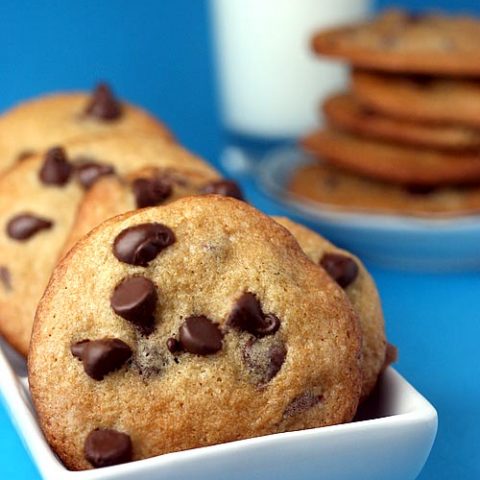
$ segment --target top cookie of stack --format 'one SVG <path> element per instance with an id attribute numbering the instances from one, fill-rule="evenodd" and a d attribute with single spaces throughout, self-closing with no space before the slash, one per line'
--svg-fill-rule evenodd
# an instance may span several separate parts
<path id="1" fill-rule="evenodd" d="M 116 99 L 109 87 L 101 83 L 91 95 L 85 93 L 57 94 L 30 101 L 4 114 L 0 121 L 0 333 L 20 354 L 27 355 L 32 325 L 37 305 L 58 260 L 75 239 L 105 219 L 104 208 L 113 198 L 109 191 L 95 190 L 96 184 L 109 181 L 122 188 L 128 201 L 126 210 L 167 203 L 177 198 L 199 193 L 223 193 L 232 195 L 230 182 L 221 181 L 218 173 L 205 162 L 176 143 L 167 128 L 148 113 Z M 79 210 L 86 219 L 78 227 L 76 218 Z M 85 214 L 87 198 L 90 210 Z M 90 193 L 97 192 L 93 202 Z"/>
<path id="2" fill-rule="evenodd" d="M 349 61 L 353 67 L 351 92 L 337 94 L 327 99 L 323 108 L 329 127 L 312 133 L 302 140 L 303 147 L 322 159 L 324 163 L 297 172 L 290 188 L 295 193 L 311 199 L 344 207 L 356 207 L 417 215 L 458 214 L 480 210 L 480 156 L 477 151 L 480 146 L 480 50 L 477 41 L 480 37 L 480 21 L 472 18 L 435 15 L 413 15 L 398 11 L 389 11 L 370 21 L 320 32 L 313 38 L 312 45 L 315 53 Z M 342 193 L 348 185 L 351 190 L 349 199 Z M 370 192 L 382 193 L 372 199 Z"/>

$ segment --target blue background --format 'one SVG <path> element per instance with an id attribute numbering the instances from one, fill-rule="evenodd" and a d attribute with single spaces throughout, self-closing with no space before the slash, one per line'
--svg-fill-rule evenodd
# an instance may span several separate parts
<path id="1" fill-rule="evenodd" d="M 214 162 L 219 156 L 223 140 L 217 110 L 208 24 L 207 2 L 203 0 L 121 1 L 44 1 L 28 2 L 3 0 L 0 4 L 0 108 L 4 109 L 25 98 L 49 91 L 77 88 L 87 89 L 98 79 L 111 79 L 120 95 L 148 108 L 165 120 L 188 147 Z M 440 420 L 438 437 L 430 458 L 420 479 L 480 478 L 479 446 L 480 380 L 479 358 L 480 310 L 479 306 L 480 274 L 427 275 L 393 272 L 370 266 L 381 291 L 390 339 L 400 347 L 400 360 L 397 367 L 438 409 Z M 4 409 L 0 406 L 0 479 L 38 478 L 38 473 L 24 449 Z M 399 2 L 377 1 L 377 7 L 394 4 L 420 8 L 474 11 L 480 12 L 479 1 L 418 1 Z M 269 213 L 281 213 L 277 206 L 257 192 L 252 184 L 246 181 L 245 186 L 250 200 Z"/>

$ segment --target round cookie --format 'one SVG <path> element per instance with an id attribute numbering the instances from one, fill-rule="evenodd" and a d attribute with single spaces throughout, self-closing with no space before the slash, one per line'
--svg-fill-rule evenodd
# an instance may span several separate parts
<path id="1" fill-rule="evenodd" d="M 385 183 L 354 175 L 324 163 L 316 163 L 303 166 L 294 172 L 288 186 L 288 191 L 294 195 L 298 200 L 309 203 L 311 207 L 324 208 L 333 208 L 349 212 L 356 211 L 362 212 L 431 217 L 444 217 L 471 214 L 480 212 L 480 187 L 453 188 L 405 187 Z"/>
<path id="2" fill-rule="evenodd" d="M 387 343 L 385 333 L 383 315 L 379 296 L 374 282 L 362 263 L 359 259 L 348 252 L 336 247 L 317 233 L 284 217 L 272 217 L 280 224 L 293 234 L 304 252 L 313 262 L 326 270 L 331 276 L 345 291 L 354 309 L 357 313 L 362 334 L 362 399 L 366 398 L 372 391 L 376 384 L 379 375 L 383 370 L 386 359 Z"/>
<path id="3" fill-rule="evenodd" d="M 62 93 L 45 96 L 22 103 L 3 114 L 0 118 L 0 175 L 18 160 L 43 151 L 51 146 L 84 136 L 89 137 L 99 134 L 134 131 L 157 135 L 166 138 L 173 138 L 166 127 L 145 111 L 135 106 L 117 100 L 107 85 L 100 83 L 91 94 L 83 92 Z"/>
<path id="4" fill-rule="evenodd" d="M 345 93 L 332 96 L 326 100 L 323 106 L 324 113 L 330 124 L 337 128 L 351 133 L 393 142 L 424 147 L 443 149 L 472 149 L 480 147 L 480 130 L 460 126 L 429 124 L 414 122 L 408 119 L 401 119 L 387 116 L 359 103 L 352 94 Z M 402 103 L 404 110 L 408 109 L 408 102 Z"/>
<path id="5" fill-rule="evenodd" d="M 413 15 L 397 10 L 391 10 L 365 22 L 324 30 L 315 35 L 312 42 L 313 49 L 319 54 L 343 59 L 358 67 L 375 70 L 403 73 L 423 73 L 454 76 L 480 76 L 480 47 L 477 40 L 480 36 L 480 21 L 471 17 L 461 16 L 446 16 L 435 14 Z"/>
<path id="6" fill-rule="evenodd" d="M 173 168 L 180 165 L 193 171 L 216 177 L 216 171 L 183 148 L 157 135 L 138 134 L 133 132 L 128 134 L 98 136 L 89 140 L 74 142 L 65 145 L 65 150 L 58 148 L 50 149 L 46 155 L 34 156 L 21 162 L 0 178 L 0 267 L 8 276 L 8 283 L 0 282 L 0 333 L 22 354 L 27 355 L 31 328 L 36 307 L 60 254 L 72 226 L 77 209 L 85 192 L 97 180 L 103 176 L 117 174 L 121 176 L 147 166 L 156 166 L 164 168 Z"/>
<path id="7" fill-rule="evenodd" d="M 221 179 L 217 173 L 208 171 L 198 171 L 190 170 L 186 167 L 178 166 L 174 168 L 146 168 L 132 173 L 125 178 L 109 176 L 100 179 L 85 195 L 82 200 L 65 246 L 65 252 L 69 250 L 79 239 L 88 233 L 105 220 L 132 210 L 161 204 L 164 205 L 182 197 L 208 193 L 215 193 L 233 197 L 239 199 L 243 199 L 242 193 L 237 185 L 232 181 Z"/>
<path id="8" fill-rule="evenodd" d="M 32 397 L 46 438 L 65 464 L 72 469 L 83 469 L 273 433 L 328 425 L 352 420 L 361 390 L 360 355 L 360 334 L 355 313 L 341 288 L 305 256 L 295 240 L 283 227 L 244 202 L 216 195 L 183 198 L 166 206 L 143 209 L 108 220 L 79 242 L 58 265 L 37 311 L 29 357 L 29 375 Z M 113 437 L 112 448 L 100 449 L 103 437 Z"/>
<path id="9" fill-rule="evenodd" d="M 364 176 L 393 183 L 414 185 L 429 186 L 473 184 L 480 182 L 480 156 L 476 151 L 453 152 L 415 148 L 411 146 L 382 142 L 333 130 L 320 130 L 310 134 L 301 141 L 302 145 L 307 151 L 333 165 Z"/>
<path id="10" fill-rule="evenodd" d="M 386 115 L 411 121 L 422 122 L 437 125 L 455 125 L 458 129 L 461 125 L 474 129 L 480 129 L 480 85 L 477 80 L 459 79 L 424 76 L 409 76 L 391 75 L 361 71 L 353 71 L 352 76 L 352 89 L 359 102 Z M 478 137 L 478 130 L 471 134 Z"/>

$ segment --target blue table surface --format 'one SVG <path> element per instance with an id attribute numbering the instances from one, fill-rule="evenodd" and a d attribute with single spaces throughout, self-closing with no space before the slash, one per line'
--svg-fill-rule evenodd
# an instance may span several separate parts
<path id="1" fill-rule="evenodd" d="M 32 2 L 3 0 L 0 7 L 0 108 L 4 109 L 25 98 L 49 91 L 89 87 L 98 79 L 109 79 L 121 95 L 150 109 L 169 124 L 184 144 L 216 164 L 224 141 L 218 113 L 210 41 L 207 2 L 197 0 L 172 0 L 132 2 L 126 0 L 69 2 L 55 1 Z M 420 479 L 480 479 L 479 447 L 480 381 L 479 359 L 480 309 L 477 303 L 480 286 L 480 274 L 420 274 L 391 271 L 371 265 L 370 269 L 377 282 L 382 296 L 389 338 L 400 348 L 398 370 L 434 404 L 439 413 L 439 430 L 436 443 Z M 0 479 L 38 479 L 39 475 L 16 432 L 6 412 L 0 404 Z M 415 8 L 441 8 L 480 11 L 478 1 L 410 1 L 394 3 Z M 283 213 L 280 207 L 257 191 L 252 181 L 246 179 L 243 184 L 249 200 L 268 213 Z M 393 2 L 378 1 L 376 7 L 383 7 Z"/>

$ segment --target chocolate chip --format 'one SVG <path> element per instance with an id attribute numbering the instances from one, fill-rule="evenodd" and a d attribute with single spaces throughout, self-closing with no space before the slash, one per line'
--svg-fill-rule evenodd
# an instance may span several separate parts
<path id="1" fill-rule="evenodd" d="M 24 214 L 20 214 L 12 218 L 8 223 L 6 229 L 8 236 L 13 239 L 22 241 L 29 239 L 40 231 L 52 228 L 54 222 L 31 214 L 25 213 Z"/>
<path id="2" fill-rule="evenodd" d="M 412 185 L 407 185 L 404 187 L 405 191 L 413 195 L 428 195 L 435 192 L 438 189 L 434 186 L 426 185 L 420 185 L 410 184 Z"/>
<path id="3" fill-rule="evenodd" d="M 133 324 L 144 334 L 148 335 L 153 331 L 155 319 L 154 314 L 157 302 L 157 292 L 155 286 L 149 279 L 139 276 L 124 279 L 115 289 L 111 298 L 111 306 L 115 313 Z"/>
<path id="4" fill-rule="evenodd" d="M 347 287 L 355 280 L 358 274 L 358 267 L 355 261 L 350 257 L 345 255 L 332 253 L 325 253 L 320 261 L 320 265 L 325 269 L 332 279 L 336 281 L 338 285 L 345 289 Z"/>
<path id="5" fill-rule="evenodd" d="M 371 117 L 376 115 L 376 111 L 372 108 L 369 106 L 365 105 L 361 105 L 360 108 L 360 113 L 365 117 Z"/>
<path id="6" fill-rule="evenodd" d="M 137 208 L 141 208 L 158 205 L 168 198 L 172 195 L 172 184 L 165 179 L 159 178 L 138 178 L 132 184 L 132 188 L 136 203 Z"/>
<path id="7" fill-rule="evenodd" d="M 125 229 L 115 238 L 113 252 L 116 258 L 121 261 L 128 264 L 141 266 L 145 267 L 151 261 L 163 250 L 175 242 L 175 236 L 171 229 L 159 223 L 146 223 Z"/>
<path id="8" fill-rule="evenodd" d="M 175 338 L 171 337 L 169 339 L 168 337 L 166 344 L 168 349 L 172 354 L 177 352 L 181 350 L 181 346 L 179 342 Z"/>
<path id="9" fill-rule="evenodd" d="M 202 193 L 207 194 L 216 194 L 224 196 L 235 198 L 239 200 L 244 200 L 242 192 L 236 182 L 228 180 L 217 180 L 209 183 L 202 188 Z"/>
<path id="10" fill-rule="evenodd" d="M 412 75 L 408 77 L 407 77 L 414 85 L 416 87 L 422 89 L 429 89 L 437 82 L 437 78 L 433 76 L 429 75 Z"/>
<path id="11" fill-rule="evenodd" d="M 42 183 L 48 185 L 53 185 L 62 186 L 69 182 L 72 170 L 72 166 L 68 161 L 64 149 L 60 147 L 53 147 L 47 151 L 44 157 L 44 161 L 39 173 L 39 177 Z"/>
<path id="12" fill-rule="evenodd" d="M 294 416 L 304 412 L 313 407 L 322 401 L 323 397 L 322 395 L 317 395 L 312 392 L 305 392 L 305 393 L 293 399 L 285 409 L 283 416 L 285 418 Z"/>
<path id="13" fill-rule="evenodd" d="M 222 347 L 222 340 L 223 336 L 218 326 L 205 316 L 201 315 L 199 316 L 192 316 L 187 318 L 180 328 L 179 334 L 180 344 L 183 350 L 198 355 L 207 355 L 217 353 Z"/>
<path id="14" fill-rule="evenodd" d="M 271 314 L 265 315 L 258 300 L 254 294 L 246 292 L 236 302 L 226 323 L 233 328 L 251 333 L 257 337 L 261 337 L 274 334 L 280 328 L 280 321 L 275 315 Z"/>
<path id="15" fill-rule="evenodd" d="M 115 169 L 111 165 L 103 164 L 90 159 L 85 158 L 83 159 L 79 159 L 79 162 L 76 166 L 76 172 L 77 178 L 79 182 L 85 189 L 89 189 L 100 177 L 115 174 Z"/>
<path id="16" fill-rule="evenodd" d="M 275 377 L 283 365 L 287 354 L 287 350 L 283 342 L 278 340 L 272 343 L 267 343 L 257 339 L 250 338 L 245 345 L 243 352 L 243 357 L 246 365 L 260 384 L 266 384 Z"/>
<path id="17" fill-rule="evenodd" d="M 87 339 L 84 340 L 80 341 L 73 344 L 72 344 L 70 349 L 72 354 L 81 361 L 85 346 L 91 341 Z"/>
<path id="18" fill-rule="evenodd" d="M 104 376 L 122 367 L 127 360 L 131 357 L 132 352 L 129 346 L 121 340 L 113 338 L 106 338 L 98 340 L 84 340 L 71 345 L 71 353 L 82 361 L 86 373 L 92 378 L 96 380 L 103 380 Z"/>
<path id="19" fill-rule="evenodd" d="M 122 112 L 121 104 L 119 103 L 108 85 L 104 83 L 100 83 L 96 87 L 90 100 L 85 110 L 85 114 L 100 120 L 108 121 L 117 119 L 121 116 Z"/>
<path id="20" fill-rule="evenodd" d="M 411 24 L 416 24 L 420 23 L 426 19 L 427 18 L 425 14 L 418 12 L 409 12 L 409 13 L 405 15 L 405 19 L 406 23 Z"/>
<path id="21" fill-rule="evenodd" d="M 34 155 L 36 153 L 32 150 L 23 150 L 17 154 L 16 160 L 18 161 L 22 161 Z"/>
<path id="22" fill-rule="evenodd" d="M 128 462 L 132 460 L 132 443 L 129 435 L 112 429 L 94 429 L 86 438 L 84 446 L 84 452 L 86 460 L 94 467 L 98 468 L 115 465 Z"/>
<path id="23" fill-rule="evenodd" d="M 11 276 L 9 269 L 8 268 L 4 266 L 0 266 L 0 283 L 2 284 L 5 291 L 12 291 Z"/>

